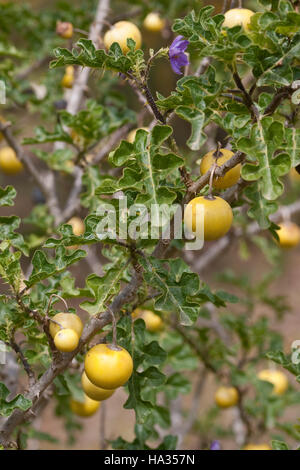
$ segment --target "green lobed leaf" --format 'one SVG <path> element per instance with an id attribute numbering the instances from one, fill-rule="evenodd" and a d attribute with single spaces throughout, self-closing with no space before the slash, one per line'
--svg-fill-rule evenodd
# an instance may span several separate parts
<path id="1" fill-rule="evenodd" d="M 0 187 L 0 206 L 12 206 L 14 205 L 14 201 L 13 201 L 15 198 L 17 193 L 14 187 L 10 186 L 6 186 L 4 189 Z"/>
<path id="2" fill-rule="evenodd" d="M 7 401 L 7 398 L 10 392 L 4 384 L 0 382 L 0 415 L 6 417 L 10 416 L 15 409 L 19 409 L 23 411 L 28 410 L 32 405 L 32 401 L 20 394 L 18 394 L 12 401 Z"/>
<path id="3" fill-rule="evenodd" d="M 275 153 L 284 147 L 285 134 L 283 124 L 269 117 L 261 118 L 258 123 L 253 125 L 251 131 L 249 138 L 243 137 L 237 140 L 236 147 L 248 155 L 254 163 L 247 163 L 242 166 L 242 176 L 245 180 L 250 181 L 261 180 L 261 189 L 263 197 L 268 200 L 272 200 L 276 199 L 282 194 L 284 187 L 279 178 L 288 172 L 291 164 L 290 157 L 287 153 Z"/>
<path id="4" fill-rule="evenodd" d="M 56 251 L 55 257 L 53 260 L 49 260 L 44 252 L 40 250 L 36 250 L 33 256 L 32 261 L 33 269 L 28 281 L 25 281 L 27 287 L 31 287 L 38 282 L 65 270 L 68 266 L 76 262 L 86 256 L 86 252 L 82 250 L 76 250 L 73 252 L 69 252 L 63 247 L 58 247 Z"/>

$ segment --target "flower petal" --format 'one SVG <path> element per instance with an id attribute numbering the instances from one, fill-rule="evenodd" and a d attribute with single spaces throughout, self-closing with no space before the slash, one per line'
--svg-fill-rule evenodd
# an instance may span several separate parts
<path id="1" fill-rule="evenodd" d="M 189 44 L 189 41 L 188 40 L 184 40 L 177 46 L 180 50 L 181 51 L 185 51 Z"/>
<path id="2" fill-rule="evenodd" d="M 179 66 L 178 67 L 177 61 L 171 61 L 171 66 L 174 72 L 179 75 L 182 75 L 182 73 Z"/>

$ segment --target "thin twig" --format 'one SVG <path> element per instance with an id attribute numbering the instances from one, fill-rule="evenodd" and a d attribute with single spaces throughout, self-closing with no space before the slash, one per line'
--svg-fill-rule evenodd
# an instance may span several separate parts
<path id="1" fill-rule="evenodd" d="M 34 385 L 35 381 L 35 375 L 29 364 L 22 351 L 19 345 L 16 343 L 15 338 L 15 332 L 13 331 L 9 344 L 13 350 L 14 350 L 21 361 L 25 371 L 27 373 L 28 379 L 28 387 L 29 389 Z"/>
<path id="2" fill-rule="evenodd" d="M 194 75 L 196 76 L 194 77 L 199 77 L 199 76 L 204 74 L 209 66 L 210 64 L 212 59 L 209 57 L 204 57 L 201 61 Z"/>
<path id="3" fill-rule="evenodd" d="M 69 97 L 67 107 L 67 111 L 72 114 L 76 114 L 79 108 L 82 99 L 83 93 L 86 87 L 91 69 L 86 67 L 79 72 L 72 88 L 72 91 Z M 104 26 L 104 21 L 109 10 L 110 0 L 99 0 L 95 17 L 95 21 L 92 23 L 89 34 L 89 39 L 96 45 L 99 37 Z"/>

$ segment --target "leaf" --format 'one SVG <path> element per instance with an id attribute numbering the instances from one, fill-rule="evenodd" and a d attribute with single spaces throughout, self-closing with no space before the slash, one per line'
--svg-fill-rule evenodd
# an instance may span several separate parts
<path id="1" fill-rule="evenodd" d="M 169 435 L 165 436 L 162 442 L 157 448 L 159 450 L 176 450 L 177 440 L 177 436 L 176 436 Z"/>
<path id="2" fill-rule="evenodd" d="M 191 134 L 187 142 L 190 149 L 195 151 L 200 149 L 206 138 L 203 129 L 207 124 L 208 118 L 211 115 L 212 111 L 209 107 L 223 86 L 216 81 L 214 67 L 209 67 L 207 73 L 199 77 L 185 77 L 178 81 L 176 91 L 171 93 L 171 97 L 165 98 L 161 97 L 157 102 L 158 106 L 163 109 L 173 109 L 177 115 L 191 124 Z"/>
<path id="3" fill-rule="evenodd" d="M 150 133 L 141 129 L 137 131 L 134 143 L 122 141 L 119 147 L 109 155 L 109 161 L 116 166 L 127 165 L 119 181 L 108 176 L 96 190 L 96 195 L 108 194 L 112 194 L 118 191 L 122 191 L 126 193 L 133 190 L 136 194 L 135 201 L 136 205 L 142 204 L 152 211 L 152 225 L 158 228 L 168 222 L 171 216 L 168 210 L 169 205 L 175 200 L 176 194 L 171 185 L 167 185 L 167 180 L 173 172 L 177 175 L 177 170 L 183 163 L 183 159 L 174 153 L 161 150 L 165 142 L 171 135 L 172 129 L 168 126 L 156 125 Z M 160 209 L 164 210 L 161 217 L 159 213 Z"/>
<path id="4" fill-rule="evenodd" d="M 8 245 L 11 245 L 16 248 L 20 250 L 28 257 L 29 252 L 27 244 L 25 243 L 22 235 L 14 231 L 19 227 L 21 220 L 18 216 L 9 216 L 7 217 L 0 217 L 0 239 Z"/>
<path id="5" fill-rule="evenodd" d="M 20 261 L 21 251 L 11 252 L 8 246 L 4 249 L 0 251 L 0 275 L 4 281 L 8 282 L 12 286 L 13 286 L 16 291 L 19 291 L 21 276 L 21 270 Z"/>
<path id="6" fill-rule="evenodd" d="M 106 301 L 113 295 L 117 294 L 120 289 L 120 284 L 123 272 L 127 264 L 126 262 L 120 260 L 120 265 L 107 271 L 105 275 L 101 277 L 95 274 L 89 275 L 86 280 L 86 287 L 91 293 L 94 299 L 93 301 L 85 301 L 80 304 L 80 307 L 85 310 L 91 315 L 98 314 L 106 309 Z"/>
<path id="7" fill-rule="evenodd" d="M 250 206 L 247 212 L 248 216 L 253 219 L 256 220 L 260 227 L 264 230 L 270 227 L 271 223 L 269 216 L 277 211 L 278 207 L 277 202 L 269 201 L 262 196 L 261 187 L 260 181 L 247 187 L 244 191 L 244 195 L 250 203 Z"/>
<path id="8" fill-rule="evenodd" d="M 33 269 L 28 281 L 25 281 L 27 287 L 31 287 L 38 282 L 65 270 L 68 266 L 78 261 L 86 256 L 86 252 L 82 250 L 77 250 L 73 252 L 69 252 L 63 247 L 57 247 L 55 258 L 53 260 L 49 261 L 46 255 L 43 251 L 39 250 L 35 251 L 32 260 Z"/>
<path id="9" fill-rule="evenodd" d="M 300 164 L 300 129 L 294 128 L 295 127 L 291 128 L 286 128 L 285 131 L 285 138 L 286 142 L 285 149 L 288 153 L 291 159 L 291 167 L 294 167 L 293 168 L 299 164 Z"/>
<path id="10" fill-rule="evenodd" d="M 203 303 L 209 301 L 213 303 L 217 306 L 224 305 L 226 301 L 237 301 L 236 297 L 220 291 L 215 294 L 212 293 L 207 286 L 201 285 L 198 274 L 192 272 L 182 259 L 159 260 L 150 256 L 146 259 L 141 257 L 140 262 L 144 268 L 143 274 L 145 281 L 159 292 L 160 294 L 155 297 L 155 308 L 159 311 L 177 313 L 181 325 L 191 325 L 198 317 Z"/>
<path id="11" fill-rule="evenodd" d="M 254 163 L 247 163 L 242 166 L 242 176 L 245 180 L 250 181 L 260 180 L 262 193 L 263 197 L 268 200 L 273 200 L 277 198 L 282 194 L 284 187 L 278 177 L 288 173 L 290 167 L 290 156 L 286 153 L 274 154 L 278 149 L 282 148 L 285 134 L 282 123 L 275 121 L 272 118 L 266 117 L 261 119 L 258 123 L 253 125 L 251 131 L 249 138 L 243 137 L 236 142 L 236 147 L 248 155 Z"/>
<path id="12" fill-rule="evenodd" d="M 18 394 L 12 401 L 7 401 L 7 398 L 10 392 L 4 384 L 0 382 L 0 415 L 6 417 L 10 416 L 15 409 L 19 409 L 25 411 L 29 409 L 32 405 L 32 401 L 23 396 L 24 395 Z"/>
<path id="13" fill-rule="evenodd" d="M 124 73 L 128 71 L 132 64 L 130 58 L 122 54 L 120 46 L 116 43 L 112 44 L 108 53 L 105 52 L 104 49 L 96 49 L 91 40 L 87 39 L 80 39 L 76 44 L 80 51 L 74 49 L 72 52 L 63 48 L 58 48 L 53 51 L 57 59 L 51 62 L 50 67 L 53 68 L 69 65 L 79 65 L 94 68 L 105 68 Z"/>
<path id="14" fill-rule="evenodd" d="M 70 149 L 58 149 L 51 153 L 46 152 L 39 149 L 37 149 L 33 152 L 37 155 L 37 157 L 45 161 L 49 167 L 55 170 L 59 171 L 63 171 L 67 173 L 72 173 L 74 170 L 74 164 L 72 160 L 74 155 Z"/>
<path id="15" fill-rule="evenodd" d="M 0 206 L 13 206 L 14 204 L 13 200 L 16 196 L 17 193 L 16 192 L 15 188 L 11 186 L 6 186 L 6 188 L 4 189 L 0 187 Z"/>
<path id="16" fill-rule="evenodd" d="M 300 373 L 300 367 L 298 363 L 293 363 L 291 359 L 291 358 L 286 355 L 281 351 L 269 351 L 267 354 L 268 359 L 269 359 L 280 365 L 290 372 L 294 375 L 298 376 Z"/>
<path id="17" fill-rule="evenodd" d="M 205 142 L 205 136 L 202 131 L 204 125 L 205 119 L 205 113 L 198 109 L 191 109 L 185 106 L 180 106 L 176 108 L 176 114 L 187 121 L 190 122 L 192 129 L 191 135 L 186 144 L 190 147 L 190 149 L 195 151 L 200 149 L 202 144 Z"/>
<path id="18" fill-rule="evenodd" d="M 32 138 L 24 138 L 23 143 L 25 145 L 36 144 L 40 143 L 57 142 L 55 141 L 65 142 L 71 144 L 73 143 L 73 141 L 69 134 L 65 132 L 61 124 L 57 123 L 53 132 L 49 132 L 40 126 L 35 129 L 36 136 Z"/>
<path id="19" fill-rule="evenodd" d="M 225 36 L 222 31 L 222 24 L 225 16 L 221 15 L 210 16 L 215 7 L 209 5 L 204 7 L 196 15 L 195 11 L 191 11 L 188 15 L 181 19 L 176 19 L 173 26 L 174 32 L 183 36 L 190 41 L 188 50 L 194 53 L 201 57 L 209 56 L 210 57 L 215 57 L 222 61 L 232 62 L 236 54 L 242 53 L 251 42 L 240 26 L 227 30 Z"/>
<path id="20" fill-rule="evenodd" d="M 64 110 L 60 112 L 60 118 L 63 125 L 71 129 L 72 129 L 71 136 L 75 144 L 76 144 L 85 148 L 90 146 L 93 143 L 105 138 L 113 132 L 129 122 L 135 122 L 135 114 L 122 103 L 115 105 L 110 103 L 110 106 L 103 106 L 96 101 L 91 99 L 86 102 L 86 107 L 78 112 L 74 115 Z"/>
<path id="21" fill-rule="evenodd" d="M 277 440 L 272 440 L 271 445 L 272 443 L 272 449 L 275 450 L 289 450 L 289 448 L 288 446 L 285 442 Z"/>

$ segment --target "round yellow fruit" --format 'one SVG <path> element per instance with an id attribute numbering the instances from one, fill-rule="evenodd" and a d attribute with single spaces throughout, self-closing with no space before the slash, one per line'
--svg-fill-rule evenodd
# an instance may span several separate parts
<path id="1" fill-rule="evenodd" d="M 90 381 L 95 385 L 102 388 L 111 390 L 119 387 L 125 384 L 131 376 L 133 369 L 133 362 L 131 357 L 127 350 L 119 346 L 115 346 L 111 344 L 98 344 L 90 349 L 86 355 L 85 360 L 85 372 Z"/>
<path id="2" fill-rule="evenodd" d="M 105 47 L 108 50 L 114 42 L 118 43 L 121 49 L 124 54 L 128 53 L 129 49 L 127 45 L 127 39 L 133 39 L 136 44 L 135 48 L 138 49 L 141 47 L 142 39 L 141 33 L 136 25 L 128 21 L 119 21 L 112 26 L 105 34 L 103 39 Z"/>
<path id="3" fill-rule="evenodd" d="M 80 402 L 73 399 L 70 400 L 70 407 L 73 413 L 81 417 L 88 417 L 96 413 L 99 408 L 101 404 L 99 401 L 96 401 L 90 398 L 86 395 L 85 396 L 84 402 Z"/>
<path id="4" fill-rule="evenodd" d="M 239 399 L 239 395 L 237 389 L 234 387 L 225 387 L 223 386 L 218 388 L 215 394 L 215 401 L 218 406 L 222 408 L 227 408 L 235 406 L 238 403 Z"/>
<path id="5" fill-rule="evenodd" d="M 163 327 L 163 321 L 160 316 L 159 316 L 152 311 L 148 310 L 143 310 L 140 315 L 140 316 L 144 321 L 146 325 L 147 330 L 151 332 L 156 332 L 162 329 Z"/>
<path id="6" fill-rule="evenodd" d="M 81 236 L 85 231 L 85 226 L 83 221 L 78 217 L 75 216 L 73 217 L 66 223 L 72 226 L 72 228 L 74 235 L 79 236 Z"/>
<path id="7" fill-rule="evenodd" d="M 116 391 L 114 390 L 110 390 L 101 388 L 94 385 L 88 378 L 85 372 L 83 372 L 81 379 L 82 387 L 86 395 L 90 398 L 94 400 L 103 401 L 109 398 Z"/>
<path id="8" fill-rule="evenodd" d="M 142 129 L 146 131 L 150 130 L 146 127 L 139 127 L 141 128 L 137 128 L 132 130 L 128 133 L 127 138 L 126 140 L 130 143 L 133 143 L 135 140 L 136 134 L 139 129 Z"/>
<path id="9" fill-rule="evenodd" d="M 200 170 L 202 175 L 208 172 L 214 163 L 216 162 L 218 166 L 221 166 L 230 159 L 234 154 L 233 152 L 227 149 L 220 149 L 220 156 L 216 159 L 214 155 L 215 150 L 209 152 L 202 158 L 200 166 Z M 225 189 L 230 187 L 236 184 L 240 178 L 241 166 L 242 165 L 238 164 L 230 170 L 222 177 L 214 177 L 213 182 L 213 187 L 220 189 Z"/>
<path id="10" fill-rule="evenodd" d="M 165 21 L 158 13 L 154 12 L 152 12 L 147 15 L 144 20 L 143 25 L 145 29 L 151 32 L 160 32 L 165 26 Z"/>
<path id="11" fill-rule="evenodd" d="M 68 328 L 64 329 L 62 329 L 56 333 L 55 337 L 54 338 L 54 343 L 57 349 L 63 352 L 70 352 L 76 349 L 78 345 L 79 341 L 79 337 L 77 333 L 72 329 Z"/>
<path id="12" fill-rule="evenodd" d="M 250 18 L 251 20 L 252 15 L 254 15 L 254 12 L 248 9 L 242 8 L 235 8 L 230 10 L 229 10 L 224 14 L 225 18 L 223 25 L 223 27 L 226 27 L 231 28 L 235 26 L 240 25 L 247 31 L 249 30 Z"/>
<path id="13" fill-rule="evenodd" d="M 272 450 L 272 448 L 267 444 L 248 444 L 242 449 L 245 450 Z"/>
<path id="14" fill-rule="evenodd" d="M 85 233 L 85 229 L 84 222 L 78 217 L 74 216 L 66 223 L 70 225 L 71 224 L 74 235 L 79 236 L 83 235 L 84 231 Z M 78 249 L 80 247 L 77 245 L 69 245 L 71 246 L 66 246 L 67 249 L 70 250 Z"/>
<path id="15" fill-rule="evenodd" d="M 281 229 L 277 230 L 277 234 L 279 238 L 279 244 L 284 248 L 290 248 L 294 247 L 298 245 L 300 241 L 300 228 L 297 224 L 290 222 L 284 222 L 280 224 L 278 224 L 280 228 Z"/>
<path id="16" fill-rule="evenodd" d="M 223 199 L 219 197 L 205 196 L 201 196 L 193 199 L 186 206 L 184 214 L 184 222 L 189 231 L 193 232 L 197 238 L 202 238 L 202 228 L 203 230 L 203 234 L 204 240 L 215 240 L 226 234 L 232 225 L 233 215 L 230 205 Z M 202 210 L 203 212 L 203 218 L 202 215 Z"/>
<path id="17" fill-rule="evenodd" d="M 61 86 L 65 88 L 72 88 L 74 81 L 74 76 L 70 74 L 65 74 L 62 79 L 61 82 Z"/>
<path id="18" fill-rule="evenodd" d="M 18 160 L 16 153 L 11 147 L 7 146 L 3 147 L 0 151 L 0 168 L 4 173 L 9 174 L 16 174 L 22 171 L 23 169 L 23 165 L 19 159 Z"/>
<path id="19" fill-rule="evenodd" d="M 258 378 L 261 380 L 266 381 L 272 384 L 274 388 L 273 389 L 273 393 L 276 395 L 280 395 L 284 394 L 288 387 L 288 380 L 285 374 L 280 371 L 276 370 L 272 370 L 266 369 L 267 370 L 263 370 L 258 373 Z"/>
<path id="20" fill-rule="evenodd" d="M 75 69 L 73 65 L 68 65 L 70 66 L 66 66 L 65 73 L 67 75 L 74 76 L 75 72 Z"/>
<path id="21" fill-rule="evenodd" d="M 140 308 L 136 308 L 132 313 L 131 315 L 133 319 L 135 319 L 139 317 L 142 311 L 142 309 Z"/>
<path id="22" fill-rule="evenodd" d="M 63 329 L 72 329 L 77 335 L 79 337 L 81 336 L 83 329 L 83 324 L 79 316 L 75 315 L 77 314 L 69 313 L 62 312 L 55 315 L 55 316 L 51 319 L 55 321 L 50 321 L 50 325 L 49 330 L 53 339 L 59 331 Z"/>
<path id="23" fill-rule="evenodd" d="M 290 180 L 293 182 L 295 182 L 299 183 L 300 181 L 300 175 L 296 170 L 295 168 L 292 168 L 289 173 Z"/>
<path id="24" fill-rule="evenodd" d="M 62 22 L 58 21 L 56 27 L 56 33 L 61 37 L 65 39 L 70 39 L 73 35 L 73 27 L 72 23 L 68 22 Z"/>

